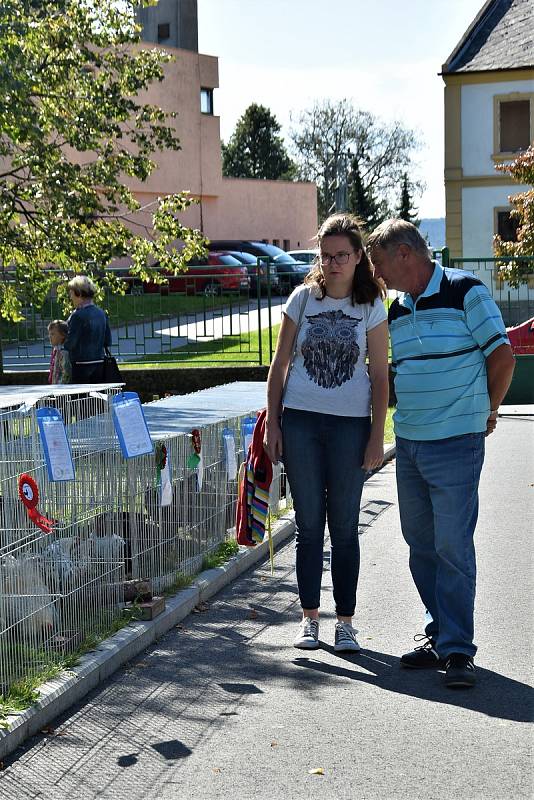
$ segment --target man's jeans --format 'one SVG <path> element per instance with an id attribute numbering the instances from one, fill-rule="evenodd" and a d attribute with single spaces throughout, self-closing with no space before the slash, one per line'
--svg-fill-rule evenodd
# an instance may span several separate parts
<path id="1" fill-rule="evenodd" d="M 345 417 L 285 408 L 282 417 L 283 447 L 283 459 L 294 503 L 297 530 L 296 539 L 296 569 L 300 600 L 304 609 L 319 608 L 322 571 L 325 524 L 327 517 L 331 543 L 331 569 L 336 613 L 341 616 L 350 616 L 354 614 L 360 558 L 358 534 L 358 524 L 361 495 L 365 476 L 362 465 L 370 431 L 370 417 Z"/>
<path id="2" fill-rule="evenodd" d="M 472 656 L 477 652 L 474 643 L 474 605 L 476 582 L 476 567 L 473 537 L 478 514 L 478 485 L 484 458 L 484 433 L 475 433 L 440 440 L 428 441 L 414 441 L 396 437 L 396 470 L 400 515 L 403 535 L 410 548 L 410 570 L 422 600 L 433 621 L 426 626 L 426 633 L 436 641 L 436 650 L 443 659 L 453 652 Z"/>

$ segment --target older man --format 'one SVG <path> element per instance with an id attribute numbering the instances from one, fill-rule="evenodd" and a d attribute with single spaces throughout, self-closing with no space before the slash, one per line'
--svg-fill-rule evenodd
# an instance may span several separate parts
<path id="1" fill-rule="evenodd" d="M 418 668 L 446 666 L 445 682 L 448 687 L 469 687 L 475 684 L 474 608 L 476 567 L 473 538 L 478 514 L 478 484 L 484 457 L 484 438 L 496 428 L 498 410 L 512 379 L 514 361 L 501 314 L 485 285 L 468 272 L 445 268 L 431 260 L 426 243 L 414 225 L 394 218 L 381 224 L 370 236 L 368 247 L 377 277 L 381 277 L 389 288 L 403 292 L 388 309 L 397 405 L 395 416 L 397 484 L 402 531 L 410 549 L 410 569 L 421 599 L 432 619 L 415 639 L 425 642 L 400 658 L 403 667 Z"/>

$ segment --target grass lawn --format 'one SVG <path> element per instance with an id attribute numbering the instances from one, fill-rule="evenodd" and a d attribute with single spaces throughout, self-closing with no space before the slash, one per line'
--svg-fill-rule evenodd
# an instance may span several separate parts
<path id="1" fill-rule="evenodd" d="M 214 366 L 227 364 L 232 365 L 237 364 L 246 366 L 259 364 L 259 331 L 254 331 L 247 334 L 225 336 L 223 339 L 218 339 L 207 342 L 192 342 L 183 347 L 173 349 L 170 353 L 158 355 L 156 360 L 152 362 L 147 361 L 148 356 L 140 358 L 138 361 L 121 363 L 121 370 L 141 368 L 156 369 L 161 367 L 170 368 L 190 367 L 196 365 Z M 262 364 L 269 365 L 271 358 L 271 353 L 269 343 L 269 333 L 267 329 L 262 329 L 261 337 Z M 275 348 L 280 325 L 274 325 L 272 329 L 272 353 Z"/>

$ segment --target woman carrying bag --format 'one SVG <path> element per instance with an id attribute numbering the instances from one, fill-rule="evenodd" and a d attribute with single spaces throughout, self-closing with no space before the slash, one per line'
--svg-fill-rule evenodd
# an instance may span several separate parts
<path id="1" fill-rule="evenodd" d="M 72 368 L 72 376 L 71 380 L 73 384 L 97 384 L 104 381 L 104 361 L 105 353 L 111 344 L 111 334 L 107 314 L 94 303 L 94 297 L 96 293 L 96 286 L 87 276 L 77 275 L 68 284 L 68 291 L 71 302 L 74 308 L 67 321 L 68 325 L 68 334 L 64 344 L 65 349 L 69 351 Z"/>
<path id="2" fill-rule="evenodd" d="M 334 633 L 334 649 L 343 652 L 356 652 L 360 649 L 352 623 L 355 607 L 359 565 L 358 517 L 365 473 L 379 467 L 383 461 L 383 435 L 388 399 L 387 316 L 382 300 L 382 292 L 366 253 L 357 219 L 349 214 L 336 214 L 326 220 L 317 233 L 319 251 L 318 262 L 307 276 L 303 285 L 296 288 L 286 302 L 275 355 L 269 372 L 265 449 L 273 464 L 283 458 L 294 504 L 296 520 L 296 572 L 303 617 L 293 646 L 312 650 L 319 646 L 319 612 L 325 524 L 328 519 L 331 546 L 331 569 L 337 620 Z"/>

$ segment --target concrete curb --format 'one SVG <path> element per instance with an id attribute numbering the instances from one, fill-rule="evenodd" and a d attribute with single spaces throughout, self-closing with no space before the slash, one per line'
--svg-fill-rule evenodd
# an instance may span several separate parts
<path id="1" fill-rule="evenodd" d="M 198 603 L 211 597 L 249 568 L 269 555 L 269 545 L 267 541 L 253 548 L 244 548 L 234 557 L 220 567 L 204 571 L 197 576 L 192 586 L 167 599 L 165 611 L 153 621 L 132 623 L 101 643 L 97 649 L 82 657 L 78 665 L 39 687 L 40 696 L 37 702 L 21 713 L 8 718 L 8 727 L 0 732 L 0 761 L 14 751 L 29 737 L 39 732 L 55 718 L 86 695 L 125 663 L 139 654 L 189 614 Z M 278 521 L 272 536 L 275 547 L 291 536 L 295 529 L 293 514 L 289 513 Z"/>

